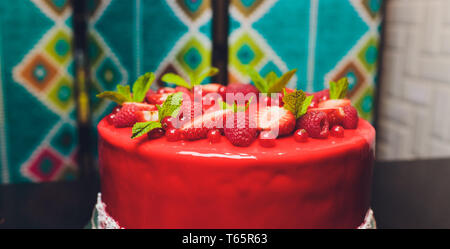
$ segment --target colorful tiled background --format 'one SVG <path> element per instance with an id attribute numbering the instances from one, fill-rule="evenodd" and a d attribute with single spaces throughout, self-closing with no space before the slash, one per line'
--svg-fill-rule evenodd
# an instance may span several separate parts
<path id="1" fill-rule="evenodd" d="M 24 0 L 20 1 L 0 1 L 0 173 L 1 183 L 37 181 L 51 181 L 76 177 L 77 167 L 75 161 L 77 146 L 76 118 L 73 97 L 73 60 L 71 54 L 72 26 L 72 13 L 68 0 Z M 351 83 L 351 97 L 357 105 L 361 115 L 371 121 L 374 89 L 376 85 L 377 58 L 381 17 L 379 12 L 381 0 L 231 0 L 229 44 L 229 81 L 249 82 L 245 69 L 249 64 L 265 74 L 273 70 L 279 74 L 293 68 L 298 68 L 298 73 L 289 86 L 301 88 L 308 91 L 316 91 L 327 87 L 327 82 L 348 75 Z M 211 64 L 212 35 L 211 31 L 212 19 L 211 0 L 88 0 L 89 6 L 88 35 L 90 68 L 93 133 L 98 122 L 114 105 L 94 97 L 97 92 L 114 89 L 116 84 L 127 84 L 132 82 L 141 74 L 148 71 L 154 71 L 158 78 L 166 72 L 175 72 L 185 76 L 190 73 L 201 71 Z M 95 135 L 91 144 L 97 144 Z"/>

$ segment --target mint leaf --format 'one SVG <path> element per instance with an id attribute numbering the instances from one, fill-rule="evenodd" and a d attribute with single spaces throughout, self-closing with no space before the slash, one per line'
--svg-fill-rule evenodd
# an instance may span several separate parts
<path id="1" fill-rule="evenodd" d="M 210 77 L 216 75 L 219 71 L 219 69 L 214 67 L 210 67 L 212 68 L 208 68 L 206 72 L 198 76 L 197 76 L 194 74 L 191 78 L 191 82 L 192 86 L 199 85 L 202 83 L 205 78 Z"/>
<path id="2" fill-rule="evenodd" d="M 97 98 L 102 98 L 111 100 L 115 102 L 120 105 L 121 105 L 125 102 L 129 102 L 130 101 L 129 98 L 128 98 L 121 93 L 117 92 L 110 91 L 106 91 L 96 95 Z"/>
<path id="3" fill-rule="evenodd" d="M 335 82 L 331 81 L 330 84 L 330 99 L 341 99 L 346 98 L 349 84 L 348 79 L 345 77 L 344 77 Z"/>
<path id="4" fill-rule="evenodd" d="M 151 72 L 148 72 L 138 78 L 134 83 L 132 88 L 133 96 L 133 101 L 136 102 L 142 102 L 144 99 L 148 90 L 149 90 L 151 85 L 155 79 L 155 75 Z"/>
<path id="5" fill-rule="evenodd" d="M 127 101 L 130 102 L 132 102 L 132 98 L 130 90 L 130 86 L 128 85 L 124 86 L 120 85 L 117 85 L 116 88 L 117 88 L 116 92 L 122 95 L 128 99 Z"/>
<path id="6" fill-rule="evenodd" d="M 158 114 L 159 120 L 161 122 L 164 117 L 171 116 L 175 117 L 179 112 L 183 99 L 183 94 L 182 92 L 179 92 L 169 95 L 165 101 L 162 106 L 157 106 L 158 110 Z"/>
<path id="7" fill-rule="evenodd" d="M 298 113 L 299 118 L 300 117 L 304 115 L 307 111 L 311 103 L 314 96 L 310 95 L 312 96 L 307 96 L 305 100 L 303 101 L 302 106 L 300 112 L 301 113 Z"/>
<path id="8" fill-rule="evenodd" d="M 184 79 L 180 76 L 176 74 L 172 73 L 167 73 L 160 79 L 164 82 L 172 84 L 190 89 L 192 89 L 192 86 Z"/>
<path id="9" fill-rule="evenodd" d="M 276 73 L 272 71 L 268 73 L 265 78 L 266 81 L 268 86 L 271 86 L 272 85 L 277 81 L 278 77 Z"/>
<path id="10" fill-rule="evenodd" d="M 284 74 L 269 86 L 267 90 L 267 93 L 278 93 L 282 91 L 282 89 L 286 87 L 290 80 L 294 75 L 296 73 L 297 69 L 292 69 L 294 70 L 289 71 Z"/>
<path id="11" fill-rule="evenodd" d="M 266 93 L 268 88 L 268 85 L 266 80 L 256 71 L 252 68 L 248 68 L 248 73 L 256 88 L 262 93 Z"/>
<path id="12" fill-rule="evenodd" d="M 148 122 L 141 122 L 135 123 L 132 129 L 132 134 L 131 138 L 133 139 L 141 136 L 144 135 L 152 130 L 156 128 L 160 128 L 162 127 L 160 122 L 154 121 L 150 121 Z"/>
<path id="13" fill-rule="evenodd" d="M 312 96 L 307 97 L 305 93 L 301 90 L 297 90 L 286 95 L 284 95 L 283 100 L 284 104 L 284 108 L 292 112 L 296 118 L 297 119 L 306 113 L 309 105 L 310 105 L 312 98 Z"/>

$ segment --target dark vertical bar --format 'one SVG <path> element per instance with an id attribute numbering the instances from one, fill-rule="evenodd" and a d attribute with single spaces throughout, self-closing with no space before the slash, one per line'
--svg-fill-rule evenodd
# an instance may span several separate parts
<path id="1" fill-rule="evenodd" d="M 382 1 L 381 11 L 382 19 L 382 25 L 380 37 L 380 41 L 378 51 L 378 66 L 376 74 L 377 76 L 378 81 L 376 86 L 374 100 L 374 116 L 373 123 L 376 130 L 379 126 L 378 124 L 379 120 L 379 118 L 380 110 L 379 112 L 380 102 L 380 98 L 382 87 L 383 84 L 381 74 L 382 76 L 383 58 L 384 53 L 385 37 L 386 33 L 385 31 L 386 23 L 385 19 L 386 15 L 386 9 L 387 1 L 389 0 L 386 0 Z"/>
<path id="2" fill-rule="evenodd" d="M 229 22 L 229 14 L 228 12 L 230 0 L 211 0 L 212 9 L 213 13 L 212 22 L 212 65 L 221 71 L 215 76 L 214 75 L 213 81 L 226 85 L 228 84 L 228 44 Z"/>
<path id="3" fill-rule="evenodd" d="M 75 85 L 74 83 L 77 113 L 78 135 L 79 146 L 78 155 L 78 160 L 80 179 L 84 180 L 91 177 L 94 171 L 90 145 L 91 118 L 89 94 L 89 79 L 90 71 L 87 58 L 88 56 L 87 23 L 89 19 L 89 15 L 86 0 L 71 0 L 73 11 L 73 52 L 75 68 Z"/>

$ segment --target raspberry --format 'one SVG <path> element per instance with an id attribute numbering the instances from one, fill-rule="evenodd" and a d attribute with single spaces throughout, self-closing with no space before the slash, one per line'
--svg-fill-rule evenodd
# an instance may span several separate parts
<path id="1" fill-rule="evenodd" d="M 344 116 L 344 117 L 342 125 L 345 129 L 356 129 L 358 125 L 359 117 L 357 111 L 353 106 L 349 105 L 344 107 L 343 106 Z"/>
<path id="2" fill-rule="evenodd" d="M 136 112 L 140 111 L 140 108 L 136 105 L 123 105 L 121 109 L 116 113 L 112 119 L 112 122 L 114 126 L 119 128 L 124 127 L 130 127 L 134 125 L 137 121 Z"/>
<path id="3" fill-rule="evenodd" d="M 224 133 L 227 138 L 233 145 L 242 147 L 246 147 L 250 145 L 255 140 L 257 135 L 256 120 L 249 118 L 249 112 L 243 113 L 231 113 L 226 116 L 226 124 L 224 128 Z"/>
<path id="4" fill-rule="evenodd" d="M 336 109 L 331 109 L 327 114 L 330 127 L 332 127 L 336 125 L 342 125 L 344 115 L 343 108 L 334 108 Z"/>
<path id="5" fill-rule="evenodd" d="M 329 134 L 329 123 L 327 118 L 327 114 L 325 112 L 315 111 L 312 111 L 308 112 L 299 119 L 298 118 L 297 125 L 297 129 L 305 129 L 310 137 L 315 138 L 327 138 Z"/>

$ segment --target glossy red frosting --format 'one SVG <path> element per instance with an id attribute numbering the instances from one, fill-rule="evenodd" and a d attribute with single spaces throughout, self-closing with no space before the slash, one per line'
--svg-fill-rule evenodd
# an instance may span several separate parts
<path id="1" fill-rule="evenodd" d="M 220 143 L 211 145 L 208 140 L 168 142 L 164 137 L 151 141 L 145 136 L 131 140 L 131 128 L 115 128 L 104 119 L 98 125 L 99 137 L 99 155 L 102 197 L 108 213 L 124 228 L 356 228 L 363 222 L 365 214 L 369 210 L 374 151 L 375 130 L 369 123 L 361 119 L 357 130 L 345 130 L 345 138 L 311 139 L 305 143 L 295 143 L 293 136 L 277 139 L 275 148 L 264 148 L 257 142 L 246 148 L 232 146 L 224 136 Z"/>

